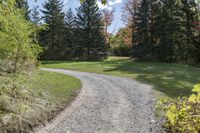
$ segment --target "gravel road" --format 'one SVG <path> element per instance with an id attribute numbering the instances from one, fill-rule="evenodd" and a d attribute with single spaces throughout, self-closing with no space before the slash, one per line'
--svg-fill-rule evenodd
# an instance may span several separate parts
<path id="1" fill-rule="evenodd" d="M 64 110 L 59 116 L 45 127 L 39 130 L 37 133 L 162 133 L 163 131 L 161 127 L 161 124 L 155 116 L 153 107 L 156 99 L 154 98 L 153 93 L 152 87 L 141 83 L 131 79 L 105 75 L 91 73 L 70 71 L 71 70 L 51 69 L 42 69 L 48 71 L 61 73 L 73 76 L 81 80 L 82 82 L 82 89 L 77 98 L 73 101 L 71 105 Z"/>

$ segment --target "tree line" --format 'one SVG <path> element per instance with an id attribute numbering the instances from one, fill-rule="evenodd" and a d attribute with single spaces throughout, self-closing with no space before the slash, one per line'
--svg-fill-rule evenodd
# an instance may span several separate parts
<path id="1" fill-rule="evenodd" d="M 32 69 L 37 63 L 37 59 L 46 60 L 65 60 L 69 59 L 86 60 L 98 60 L 104 58 L 107 54 L 107 50 L 108 46 L 106 42 L 106 37 L 104 31 L 104 24 L 102 18 L 102 14 L 96 3 L 96 0 L 86 0 L 82 1 L 80 7 L 76 8 L 76 13 L 75 15 L 71 9 L 64 13 L 63 3 L 58 0 L 49 0 L 43 4 L 44 8 L 41 12 L 38 7 L 34 7 L 31 11 L 30 9 L 27 0 L 0 0 L 0 69 L 0 75 L 5 72 L 10 73 L 15 73 L 21 71 L 19 70 Z M 104 0 L 101 2 L 105 2 Z"/>
<path id="2" fill-rule="evenodd" d="M 108 47 L 106 43 L 106 39 L 104 33 L 104 25 L 102 19 L 102 14 L 97 4 L 96 5 L 96 0 L 86 0 L 82 2 L 80 6 L 76 10 L 76 14 L 73 13 L 72 8 L 65 12 L 63 10 L 63 3 L 58 0 L 50 0 L 45 2 L 43 6 L 42 14 L 42 18 L 39 17 L 39 11 L 37 11 L 37 8 L 34 8 L 32 15 L 32 21 L 41 28 L 38 33 L 38 38 L 39 42 L 44 49 L 43 53 L 39 56 L 41 60 L 65 60 L 69 59 L 86 60 L 98 60 L 104 58 L 107 54 L 107 49 Z M 43 22 L 42 24 L 38 23 L 42 20 Z"/>
<path id="3" fill-rule="evenodd" d="M 127 25 L 127 27 L 120 29 L 116 35 L 107 32 L 107 28 L 113 22 L 113 11 L 105 11 L 101 12 L 96 3 L 96 0 L 84 0 L 78 8 L 77 8 L 75 13 L 70 9 L 64 13 L 63 3 L 58 0 L 49 0 L 43 4 L 43 10 L 39 11 L 39 7 L 35 7 L 31 10 L 29 9 L 27 0 L 12 0 L 8 2 L 4 0 L 1 0 L 0 29 L 0 40 L 1 44 L 0 49 L 1 69 L 8 68 L 15 72 L 17 68 L 22 68 L 21 64 L 27 65 L 30 60 L 36 60 L 39 53 L 39 59 L 44 60 L 98 60 L 103 58 L 110 54 L 135 57 L 139 59 L 149 59 L 159 61 L 176 62 L 187 63 L 187 64 L 200 62 L 200 49 L 199 10 L 200 4 L 195 0 L 129 0 L 124 8 L 123 20 Z M 3 67 L 5 64 L 10 67 Z"/>
<path id="4" fill-rule="evenodd" d="M 128 26 L 132 28 L 132 56 L 141 59 L 149 59 L 161 61 L 186 63 L 188 64 L 200 62 L 200 41 L 199 18 L 199 8 L 200 4 L 195 0 L 129 0 L 124 8 L 123 19 Z"/>

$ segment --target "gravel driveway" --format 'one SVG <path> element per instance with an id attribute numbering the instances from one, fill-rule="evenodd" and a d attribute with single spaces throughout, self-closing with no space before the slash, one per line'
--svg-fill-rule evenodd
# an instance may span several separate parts
<path id="1" fill-rule="evenodd" d="M 159 133 L 163 132 L 161 126 L 161 124 L 155 117 L 153 109 L 155 99 L 153 96 L 153 92 L 152 87 L 141 83 L 131 79 L 112 76 L 91 73 L 70 71 L 71 70 L 49 69 L 42 69 L 48 71 L 61 73 L 73 76 L 81 80 L 82 82 L 82 89 L 80 93 L 77 97 L 68 108 L 61 113 L 58 117 L 45 127 L 41 129 L 37 133 Z"/>

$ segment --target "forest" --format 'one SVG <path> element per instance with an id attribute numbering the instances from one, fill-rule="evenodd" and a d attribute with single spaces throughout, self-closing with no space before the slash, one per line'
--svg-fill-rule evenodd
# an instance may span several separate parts
<path id="1" fill-rule="evenodd" d="M 47 11 L 43 11 L 44 16 L 43 18 L 48 26 L 48 31 L 47 32 L 52 34 L 56 37 L 58 34 L 60 43 L 55 41 L 57 40 L 50 37 L 42 31 L 39 34 L 39 42 L 48 48 L 41 57 L 41 59 L 53 60 L 58 59 L 62 59 L 97 60 L 110 55 L 119 55 L 130 56 L 139 59 L 178 63 L 191 64 L 198 64 L 200 60 L 199 57 L 200 50 L 199 45 L 199 2 L 190 0 L 182 1 L 173 0 L 169 1 L 165 0 L 143 1 L 130 1 L 125 5 L 122 18 L 127 26 L 121 29 L 115 34 L 107 32 L 107 28 L 113 21 L 113 11 L 103 10 L 103 20 L 101 23 L 100 12 L 96 12 L 93 17 L 89 16 L 83 18 L 87 13 L 81 8 L 77 9 L 77 13 L 74 15 L 70 9 L 65 13 L 62 12 L 62 5 L 57 4 L 58 11 L 55 16 L 60 16 L 60 20 L 55 20 L 55 25 L 52 15 L 48 13 L 49 7 L 45 7 Z M 51 48 L 52 39 L 57 44 L 57 48 Z M 64 54 L 64 55 L 56 55 L 47 50 L 59 51 L 55 53 Z M 98 38 L 92 38 L 96 32 L 95 30 L 100 31 L 99 36 L 95 35 Z M 48 17 L 52 16 L 51 25 L 48 19 Z M 96 30 L 90 27 L 95 23 Z M 62 32 L 66 32 L 63 36 L 59 36 Z M 48 57 L 44 54 L 51 55 L 55 57 Z M 63 23 L 64 28 L 58 27 Z M 88 35 L 91 34 L 91 38 L 83 35 Z M 85 26 L 85 32 L 81 29 Z M 98 43 L 96 44 L 93 42 L 95 39 Z M 91 11 L 92 13 L 95 9 L 95 6 Z M 86 25 L 87 20 L 91 21 Z M 99 24 L 96 22 L 92 22 L 99 20 Z M 48 39 L 51 43 L 46 42 Z M 83 40 L 87 37 L 87 41 Z M 43 39 L 45 35 L 46 40 Z M 33 20 L 37 22 L 39 20 Z M 93 54 L 97 52 L 97 55 Z"/>
<path id="2" fill-rule="evenodd" d="M 147 64 L 137 65 L 143 62 L 149 62 L 150 67 L 154 63 L 161 63 L 160 65 L 154 64 L 157 67 L 170 65 L 184 70 L 184 75 L 178 77 L 179 74 L 174 71 L 172 72 L 176 78 L 183 78 L 188 79 L 187 88 L 199 83 L 200 45 L 200 0 L 127 0 L 123 6 L 121 18 L 125 25 L 116 32 L 114 28 L 111 33 L 108 29 L 112 25 L 115 18 L 115 10 L 103 9 L 102 11 L 97 4 L 97 0 L 80 0 L 80 5 L 74 10 L 70 8 L 65 11 L 63 1 L 59 0 L 48 0 L 43 2 L 42 9 L 37 5 L 32 9 L 29 7 L 28 0 L 0 0 L 0 132 L 5 133 L 27 133 L 33 130 L 33 128 L 45 123 L 45 121 L 49 121 L 62 109 L 66 102 L 72 100 L 81 84 L 79 80 L 72 77 L 66 77 L 52 73 L 44 72 L 38 69 L 44 64 L 48 67 L 48 63 L 60 61 L 65 62 L 80 62 L 80 65 L 73 68 L 65 64 L 64 68 L 69 68 L 73 70 L 77 70 L 122 76 L 124 75 L 116 74 L 108 71 L 107 73 L 94 63 L 99 62 L 102 66 L 102 62 L 111 67 L 118 65 L 121 61 L 109 61 L 110 56 L 125 57 L 129 57 L 128 65 L 121 68 L 130 69 L 124 77 L 133 78 L 128 74 L 137 73 L 141 71 L 138 67 L 143 67 L 148 68 Z M 173 85 L 161 85 L 143 77 L 141 81 L 138 76 L 139 81 L 151 82 L 161 88 L 166 88 L 173 92 L 166 93 L 175 96 L 186 96 L 178 102 L 173 100 L 159 102 L 160 106 L 165 106 L 167 109 L 168 129 L 172 132 L 194 132 L 198 133 L 200 130 L 200 118 L 199 114 L 200 88 L 199 84 L 195 86 L 193 90 L 185 91 L 180 91 L 173 81 Z M 75 89 L 68 89 L 69 93 L 64 96 L 70 99 L 64 100 L 62 96 L 64 83 L 67 87 L 67 83 L 71 82 L 70 87 Z M 30 113 L 39 111 L 38 115 L 28 117 Z M 95 64 L 86 66 L 84 63 L 89 62 Z M 164 70 L 159 70 L 160 75 L 165 74 Z M 45 94 L 45 88 L 52 91 Z M 196 114 L 198 119 L 194 119 L 192 113 Z M 103 5 L 110 1 L 102 0 Z M 134 68 L 129 61 L 134 61 Z M 177 91 L 169 89 L 173 86 Z M 43 120 L 39 119 L 42 116 L 46 116 Z M 85 70 L 84 64 L 86 68 L 90 68 L 92 70 Z M 52 102 L 51 99 L 55 98 L 56 102 Z M 157 70 L 153 75 L 152 77 L 156 75 Z M 47 77 L 50 80 L 44 81 Z M 178 112 L 184 111 L 181 115 Z M 53 86 L 58 87 L 53 90 Z M 36 118 L 33 123 L 32 118 Z M 59 88 L 60 92 L 55 91 Z M 57 93 L 54 97 L 54 91 Z M 135 71 L 136 67 L 139 71 Z M 55 80 L 55 84 L 51 83 Z M 58 81 L 63 79 L 63 82 Z M 165 93 L 167 91 L 160 91 Z"/>

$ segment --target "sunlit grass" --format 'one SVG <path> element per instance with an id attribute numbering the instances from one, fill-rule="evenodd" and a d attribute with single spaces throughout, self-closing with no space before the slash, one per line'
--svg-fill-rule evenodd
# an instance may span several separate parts
<path id="1" fill-rule="evenodd" d="M 36 92 L 39 94 L 43 93 L 43 98 L 50 102 L 50 103 L 61 104 L 71 101 L 74 96 L 75 95 L 76 95 L 78 89 L 80 89 L 80 81 L 77 79 L 67 75 L 50 72 L 47 72 L 41 71 L 36 74 L 31 82 L 32 86 L 30 88 L 31 90 Z"/>
<path id="2" fill-rule="evenodd" d="M 42 67 L 51 68 L 57 68 L 73 70 L 99 73 L 108 74 L 136 79 L 143 82 L 153 85 L 155 89 L 171 97 L 186 96 L 188 96 L 191 92 L 191 90 L 194 84 L 198 83 L 200 80 L 200 69 L 198 68 L 187 65 L 177 64 L 164 63 L 144 62 L 140 62 L 134 61 L 126 57 L 111 57 L 104 61 L 90 62 L 75 62 L 71 61 L 59 62 L 53 62 L 49 61 L 47 62 L 43 62 L 43 63 Z"/>

